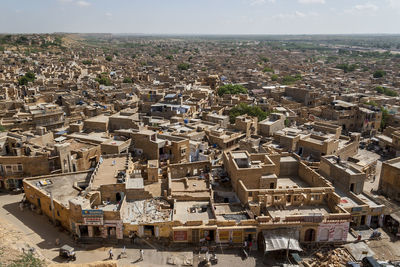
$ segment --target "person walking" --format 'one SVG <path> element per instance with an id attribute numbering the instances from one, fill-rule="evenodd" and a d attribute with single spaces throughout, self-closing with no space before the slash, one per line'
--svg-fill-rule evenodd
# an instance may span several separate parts
<path id="1" fill-rule="evenodd" d="M 140 249 L 140 259 L 138 260 L 143 261 L 144 252 L 143 249 Z"/>
<path id="2" fill-rule="evenodd" d="M 252 246 L 252 240 L 249 240 L 248 245 L 248 255 L 250 255 L 250 253 Z"/>
<path id="3" fill-rule="evenodd" d="M 111 248 L 110 247 L 109 254 L 109 260 L 112 260 L 113 258 L 113 253 Z"/>

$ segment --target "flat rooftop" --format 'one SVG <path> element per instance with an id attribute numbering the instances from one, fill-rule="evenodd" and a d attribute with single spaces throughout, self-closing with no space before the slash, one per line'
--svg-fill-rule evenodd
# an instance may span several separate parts
<path id="1" fill-rule="evenodd" d="M 176 202 L 174 208 L 173 220 L 177 220 L 182 222 L 183 223 L 189 221 L 200 221 L 207 222 L 211 219 L 215 219 L 212 213 L 211 208 L 209 204 L 209 202 L 193 201 L 185 201 L 183 202 Z"/>
<path id="2" fill-rule="evenodd" d="M 184 192 L 191 191 L 203 191 L 208 190 L 207 184 L 205 180 L 199 179 L 186 179 L 188 180 L 182 179 L 173 179 L 171 182 L 171 189 L 173 192 L 176 191 L 186 191 Z"/>
<path id="3" fill-rule="evenodd" d="M 119 171 L 126 171 L 126 157 L 114 157 L 112 158 L 105 158 L 101 159 L 103 160 L 100 164 L 97 172 L 94 178 L 92 186 L 93 189 L 99 188 L 101 185 L 112 184 L 116 184 L 117 180 L 116 175 L 117 175 Z"/>
<path id="4" fill-rule="evenodd" d="M 328 215 L 330 212 L 329 206 L 323 204 L 322 205 L 314 206 L 307 205 L 301 206 L 286 206 L 285 209 L 280 209 L 273 207 L 268 207 L 267 210 L 271 217 L 276 218 L 274 217 L 279 217 L 283 218 L 287 216 L 301 215 L 306 216 L 310 216 L 313 214 L 317 214 Z"/>
<path id="5" fill-rule="evenodd" d="M 338 189 L 335 189 L 335 192 L 339 195 L 341 199 L 340 198 L 340 203 L 337 205 L 339 206 L 346 209 L 346 208 L 350 208 L 361 205 L 349 197 L 349 195 Z"/>
<path id="6" fill-rule="evenodd" d="M 45 192 L 50 196 L 50 192 L 52 194 L 54 199 L 59 202 L 66 207 L 69 207 L 69 200 L 74 198 L 79 195 L 80 191 L 74 188 L 74 183 L 79 182 L 83 182 L 88 183 L 90 178 L 91 172 L 89 171 L 85 171 L 87 172 L 67 173 L 59 175 L 53 175 L 40 177 L 33 179 L 29 179 L 25 181 L 32 186 L 37 188 Z"/>
<path id="7" fill-rule="evenodd" d="M 285 156 L 280 158 L 280 162 L 295 162 L 299 161 L 295 158 L 291 156 Z"/>
<path id="8" fill-rule="evenodd" d="M 123 207 L 123 210 L 121 210 L 122 218 L 123 222 L 132 224 L 153 223 L 163 222 L 172 220 L 172 209 L 169 208 L 170 205 L 167 201 L 159 199 L 146 199 L 148 200 L 127 201 Z"/>
<path id="9" fill-rule="evenodd" d="M 291 176 L 289 177 L 279 177 L 277 180 L 277 189 L 297 188 L 309 188 L 310 186 L 309 184 L 304 181 L 299 177 L 295 176 Z"/>
<path id="10" fill-rule="evenodd" d="M 109 116 L 101 115 L 93 117 L 92 117 L 85 120 L 84 122 L 98 122 L 107 123 L 109 119 Z"/>
<path id="11" fill-rule="evenodd" d="M 231 154 L 234 160 L 235 159 L 244 159 L 248 158 L 248 155 L 246 153 L 242 152 L 231 152 Z"/>
<path id="12" fill-rule="evenodd" d="M 358 195 L 358 199 L 359 198 L 366 203 L 372 208 L 378 208 L 383 206 L 381 205 L 376 203 L 365 195 L 366 194 L 362 193 Z"/>
<path id="13" fill-rule="evenodd" d="M 75 132 L 77 133 L 72 133 L 67 136 L 70 138 L 74 138 L 87 141 L 91 141 L 97 143 L 102 143 L 110 139 L 111 138 L 107 137 L 105 133 L 101 132 L 98 133 L 94 132 L 88 134 L 84 133 L 79 133 Z"/>

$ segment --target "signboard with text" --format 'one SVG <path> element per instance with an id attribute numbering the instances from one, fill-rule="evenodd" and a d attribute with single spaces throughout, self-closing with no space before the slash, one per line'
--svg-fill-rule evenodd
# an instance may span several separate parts
<path id="1" fill-rule="evenodd" d="M 174 241 L 187 241 L 188 236 L 187 235 L 187 231 L 174 231 Z"/>
<path id="2" fill-rule="evenodd" d="M 84 222 L 84 224 L 89 225 L 103 225 L 103 210 L 82 210 L 82 215 Z"/>

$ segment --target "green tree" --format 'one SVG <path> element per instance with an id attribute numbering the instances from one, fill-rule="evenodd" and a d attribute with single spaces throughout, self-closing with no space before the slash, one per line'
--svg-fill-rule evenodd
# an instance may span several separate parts
<path id="1" fill-rule="evenodd" d="M 277 81 L 278 79 L 278 75 L 274 74 L 272 75 L 271 76 L 271 80 L 273 81 Z"/>
<path id="2" fill-rule="evenodd" d="M 29 82 L 34 82 L 36 78 L 35 74 L 32 72 L 27 72 L 26 74 L 18 79 L 18 84 L 21 85 L 28 85 Z"/>
<path id="3" fill-rule="evenodd" d="M 376 86 L 378 87 L 375 87 L 375 89 L 378 93 L 383 94 L 385 90 L 384 91 L 384 87 L 380 86 Z"/>
<path id="4" fill-rule="evenodd" d="M 381 78 L 385 76 L 386 74 L 386 72 L 382 70 L 377 70 L 373 73 L 373 77 L 376 78 Z"/>
<path id="5" fill-rule="evenodd" d="M 282 82 L 281 83 L 285 85 L 287 85 L 295 83 L 297 81 L 302 79 L 301 75 L 299 74 L 297 74 L 294 76 L 287 75 L 282 78 Z"/>
<path id="6" fill-rule="evenodd" d="M 173 56 L 171 55 L 167 55 L 166 58 L 168 60 L 173 60 Z"/>
<path id="7" fill-rule="evenodd" d="M 25 76 L 28 80 L 33 82 L 36 78 L 35 74 L 32 72 L 27 72 L 25 75 Z"/>
<path id="8" fill-rule="evenodd" d="M 346 73 L 351 72 L 353 72 L 357 67 L 357 65 L 356 64 L 352 64 L 350 65 L 347 63 L 344 63 L 336 65 L 336 68 L 341 69 Z"/>
<path id="9" fill-rule="evenodd" d="M 92 61 L 90 60 L 84 60 L 81 62 L 85 65 L 91 65 L 92 63 Z"/>
<path id="10" fill-rule="evenodd" d="M 378 87 L 375 87 L 376 92 L 381 93 L 379 94 L 384 94 L 388 96 L 392 96 L 393 97 L 398 96 L 398 93 L 395 91 L 385 87 L 380 86 L 376 86 Z"/>
<path id="11" fill-rule="evenodd" d="M 105 76 L 107 75 L 103 73 L 102 74 L 97 77 L 99 78 L 96 78 L 96 80 L 99 84 L 109 86 L 113 85 L 112 84 L 112 83 L 109 77 Z"/>
<path id="12" fill-rule="evenodd" d="M 106 56 L 105 59 L 110 62 L 112 61 L 112 56 Z"/>
<path id="13" fill-rule="evenodd" d="M 263 72 L 273 72 L 274 70 L 272 68 L 268 67 L 264 67 Z"/>
<path id="14" fill-rule="evenodd" d="M 20 77 L 18 80 L 18 84 L 21 85 L 28 85 L 28 81 L 29 82 L 27 78 L 24 76 Z"/>
<path id="15" fill-rule="evenodd" d="M 123 79 L 123 83 L 133 83 L 132 79 L 128 77 L 127 77 Z"/>
<path id="16" fill-rule="evenodd" d="M 181 64 L 177 64 L 179 65 L 177 66 L 179 70 L 188 70 L 190 67 L 191 66 L 187 63 L 179 63 Z"/>
<path id="17" fill-rule="evenodd" d="M 385 127 L 386 127 L 389 116 L 389 114 L 388 110 L 383 107 L 381 108 L 382 114 L 381 124 L 380 127 L 382 131 Z"/>
<path id="18" fill-rule="evenodd" d="M 244 87 L 241 85 L 235 84 L 227 84 L 219 87 L 217 92 L 219 96 L 221 96 L 225 94 L 247 94 L 248 92 L 248 90 Z"/>
<path id="19" fill-rule="evenodd" d="M 268 114 L 261 109 L 260 107 L 256 106 L 251 106 L 244 103 L 240 103 L 240 104 L 232 108 L 229 113 L 230 121 L 232 123 L 234 123 L 236 117 L 242 115 L 246 114 L 250 116 L 257 117 L 259 122 L 260 121 L 265 120 Z"/>

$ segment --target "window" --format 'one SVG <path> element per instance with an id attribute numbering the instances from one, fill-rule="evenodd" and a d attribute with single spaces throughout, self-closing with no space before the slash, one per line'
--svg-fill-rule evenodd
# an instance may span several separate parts
<path id="1" fill-rule="evenodd" d="M 181 156 L 185 156 L 186 152 L 186 148 L 182 148 L 181 151 Z"/>
<path id="2" fill-rule="evenodd" d="M 12 166 L 11 165 L 7 165 L 5 166 L 6 170 L 6 174 L 8 174 L 12 173 Z"/>
<path id="3" fill-rule="evenodd" d="M 311 195 L 311 201 L 316 201 L 320 200 L 320 195 Z"/>

